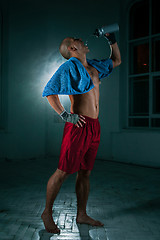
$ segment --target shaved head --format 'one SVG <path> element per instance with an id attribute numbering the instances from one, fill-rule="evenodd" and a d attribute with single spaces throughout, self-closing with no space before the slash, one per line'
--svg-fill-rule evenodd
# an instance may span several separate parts
<path id="1" fill-rule="evenodd" d="M 61 54 L 65 59 L 69 59 L 70 57 L 70 51 L 68 49 L 69 45 L 70 47 L 73 40 L 73 38 L 72 37 L 68 37 L 66 38 L 62 41 L 60 45 L 59 50 Z"/>

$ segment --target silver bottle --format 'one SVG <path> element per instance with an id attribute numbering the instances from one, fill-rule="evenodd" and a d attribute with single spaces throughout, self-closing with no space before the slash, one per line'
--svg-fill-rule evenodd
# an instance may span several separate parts
<path id="1" fill-rule="evenodd" d="M 116 22 L 115 24 L 104 26 L 99 28 L 95 30 L 94 35 L 98 37 L 100 37 L 107 33 L 111 33 L 114 32 L 119 31 L 119 26 Z"/>

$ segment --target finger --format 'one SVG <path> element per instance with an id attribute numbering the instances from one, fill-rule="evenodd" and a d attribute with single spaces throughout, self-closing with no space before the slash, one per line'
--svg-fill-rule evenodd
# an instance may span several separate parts
<path id="1" fill-rule="evenodd" d="M 86 124 L 86 121 L 82 120 L 81 121 Z"/>
<path id="2" fill-rule="evenodd" d="M 74 124 L 79 128 L 79 127 L 78 123 Z"/>
<path id="3" fill-rule="evenodd" d="M 81 115 L 79 115 L 81 119 L 82 118 L 85 119 L 85 117 Z"/>
<path id="4" fill-rule="evenodd" d="M 80 126 L 81 128 L 83 126 L 81 122 L 79 120 L 78 123 Z"/>
<path id="5" fill-rule="evenodd" d="M 84 123 L 86 123 L 84 116 L 83 118 L 78 119 Z"/>

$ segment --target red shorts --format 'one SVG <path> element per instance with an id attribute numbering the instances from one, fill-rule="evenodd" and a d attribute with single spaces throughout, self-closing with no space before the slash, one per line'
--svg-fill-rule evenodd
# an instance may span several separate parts
<path id="1" fill-rule="evenodd" d="M 88 170 L 92 170 L 95 160 L 98 148 L 100 141 L 100 124 L 98 119 L 99 118 L 95 119 L 85 116 L 84 115 L 86 123 L 87 124 L 83 124 L 83 127 L 78 128 L 75 124 L 67 122 L 65 124 L 62 142 L 59 162 L 58 166 L 58 170 L 59 169 L 70 174 L 71 174 L 80 170 L 81 169 Z"/>

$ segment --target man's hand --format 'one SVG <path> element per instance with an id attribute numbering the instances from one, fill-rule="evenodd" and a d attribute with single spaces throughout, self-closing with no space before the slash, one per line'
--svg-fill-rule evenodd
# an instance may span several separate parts
<path id="1" fill-rule="evenodd" d="M 81 115 L 79 115 L 79 120 L 76 124 L 77 127 L 80 127 L 78 126 L 82 127 L 84 123 L 85 124 L 86 124 L 85 119 L 85 117 Z M 72 113 L 72 115 L 73 115 L 73 114 Z"/>
<path id="2" fill-rule="evenodd" d="M 81 123 L 87 123 L 83 120 L 85 120 L 85 117 L 81 115 L 68 113 L 65 109 L 60 115 L 62 119 L 66 122 L 70 122 L 74 124 L 78 127 L 82 127 L 84 125 Z"/>
<path id="3" fill-rule="evenodd" d="M 111 45 L 115 43 L 116 43 L 116 41 L 115 34 L 113 33 L 106 33 L 105 35 L 104 33 L 104 37 L 109 41 L 107 42 Z"/>
<path id="4" fill-rule="evenodd" d="M 106 33 L 105 35 L 104 33 L 104 37 L 108 40 L 108 42 L 110 45 L 111 50 L 111 54 L 110 58 L 112 59 L 113 67 L 114 68 L 120 65 L 121 63 L 121 58 L 120 51 L 115 38 L 115 34 L 113 33 Z"/>

